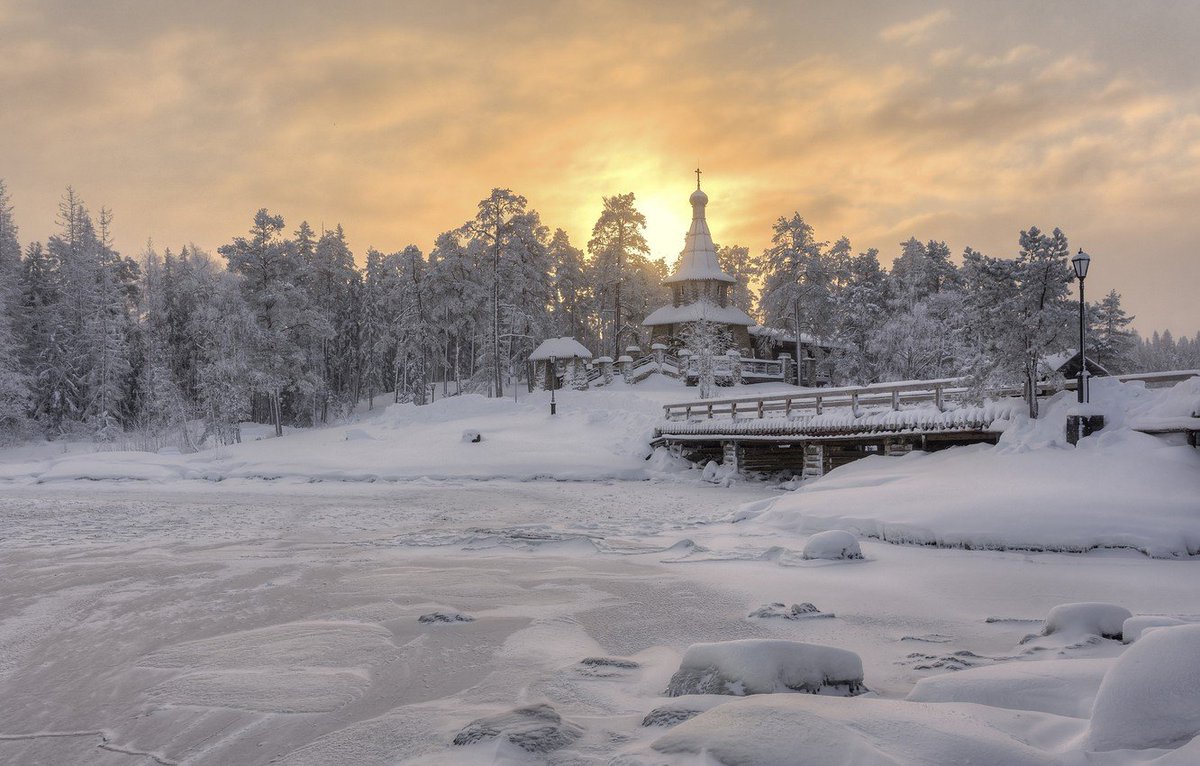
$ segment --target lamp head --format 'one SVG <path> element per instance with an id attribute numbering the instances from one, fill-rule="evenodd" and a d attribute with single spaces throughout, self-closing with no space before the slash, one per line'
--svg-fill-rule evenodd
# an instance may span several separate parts
<path id="1" fill-rule="evenodd" d="M 1071 259 L 1071 263 L 1074 270 L 1075 274 L 1079 280 L 1085 279 L 1087 275 L 1090 262 L 1090 256 L 1081 249 L 1079 249 L 1078 254 Z"/>

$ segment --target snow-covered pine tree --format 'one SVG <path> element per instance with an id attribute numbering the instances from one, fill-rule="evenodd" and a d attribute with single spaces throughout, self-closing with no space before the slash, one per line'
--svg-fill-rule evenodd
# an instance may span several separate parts
<path id="1" fill-rule="evenodd" d="M 588 286 L 585 280 L 585 265 L 583 251 L 571 245 L 568 235 L 563 229 L 557 228 L 548 243 L 548 252 L 554 271 L 554 316 L 555 334 L 579 339 L 586 345 L 593 339 L 587 336 L 586 308 L 588 303 Z"/>
<path id="2" fill-rule="evenodd" d="M 833 327 L 831 314 L 832 292 L 832 270 L 822 257 L 826 243 L 816 241 L 812 227 L 797 212 L 790 218 L 779 217 L 773 228 L 772 243 L 755 262 L 756 271 L 762 283 L 759 306 L 766 325 L 778 327 L 792 326 L 797 336 L 796 357 L 800 356 L 800 337 L 804 332 L 820 337 L 828 337 Z"/>
<path id="3" fill-rule="evenodd" d="M 477 267 L 465 240 L 466 233 L 462 228 L 439 234 L 430 255 L 428 275 L 429 312 L 435 331 L 439 334 L 443 369 L 443 382 L 453 377 L 456 385 L 455 394 L 463 391 L 463 377 L 470 378 L 475 375 L 475 357 L 473 349 L 482 343 L 481 329 L 489 323 L 487 311 L 489 305 L 490 285 L 486 280 L 487 272 Z"/>
<path id="4" fill-rule="evenodd" d="M 1135 335 L 1128 327 L 1135 317 L 1127 315 L 1121 306 L 1121 297 L 1115 290 L 1111 290 L 1100 302 L 1089 305 L 1088 318 L 1090 327 L 1089 338 L 1089 357 L 1094 357 L 1111 373 L 1118 374 L 1132 371 L 1135 364 L 1134 353 L 1136 342 Z"/>
<path id="5" fill-rule="evenodd" d="M 489 316 L 483 366 L 488 378 L 489 395 L 503 396 L 503 373 L 506 361 L 502 349 L 502 315 L 501 284 L 505 284 L 506 296 L 509 285 L 504 280 L 505 276 L 524 275 L 534 261 L 544 265 L 546 232 L 536 212 L 528 210 L 526 198 L 507 189 L 495 188 L 487 199 L 479 201 L 477 216 L 463 226 L 469 238 L 468 250 L 481 266 L 487 269 L 490 294 Z M 550 269 L 544 267 L 542 273 L 545 289 L 540 291 L 548 298 Z M 526 295 L 532 291 L 530 285 L 523 285 L 521 289 Z M 539 308 L 543 315 L 548 301 Z"/>
<path id="6" fill-rule="evenodd" d="M 29 424 L 28 417 L 30 406 L 30 379 L 24 365 L 21 343 L 14 326 L 21 316 L 19 282 L 21 252 L 18 233 L 4 181 L 0 178 L 0 444 L 24 434 Z"/>
<path id="7" fill-rule="evenodd" d="M 600 315 L 610 317 L 610 331 L 601 334 L 611 345 L 613 359 L 623 354 L 622 340 L 631 331 L 636 335 L 645 316 L 631 316 L 622 301 L 622 291 L 628 280 L 628 272 L 637 271 L 650 252 L 645 236 L 646 218 L 635 206 L 635 196 L 632 192 L 603 197 L 603 208 L 594 226 L 587 248 L 590 255 L 590 281 Z"/>
<path id="8" fill-rule="evenodd" d="M 850 259 L 845 267 L 847 271 L 843 284 L 835 293 L 835 336 L 842 345 L 833 355 L 834 375 L 836 379 L 862 384 L 880 381 L 884 373 L 884 362 L 879 355 L 879 344 L 874 342 L 888 322 L 889 299 L 887 273 L 880 264 L 877 250 L 872 248 Z"/>

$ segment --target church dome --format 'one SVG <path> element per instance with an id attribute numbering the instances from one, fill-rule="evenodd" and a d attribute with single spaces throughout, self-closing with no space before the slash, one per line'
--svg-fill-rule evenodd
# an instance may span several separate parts
<path id="1" fill-rule="evenodd" d="M 698 188 L 691 195 L 689 199 L 690 203 L 694 206 L 699 205 L 706 205 L 708 201 L 708 195 Z"/>

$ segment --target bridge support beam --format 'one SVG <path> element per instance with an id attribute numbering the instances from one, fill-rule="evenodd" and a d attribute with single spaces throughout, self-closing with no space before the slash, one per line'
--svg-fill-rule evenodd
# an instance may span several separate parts
<path id="1" fill-rule="evenodd" d="M 824 446 L 820 444 L 809 443 L 804 446 L 804 454 L 802 475 L 805 480 L 819 478 L 825 474 L 825 463 Z"/>
<path id="2" fill-rule="evenodd" d="M 904 438 L 897 438 L 893 437 L 885 440 L 884 447 L 884 456 L 901 456 L 907 454 L 913 450 L 913 444 L 908 440 Z"/>
<path id="3" fill-rule="evenodd" d="M 722 443 L 722 465 L 732 467 L 735 472 L 741 473 L 741 460 L 742 452 L 737 442 L 728 441 Z"/>

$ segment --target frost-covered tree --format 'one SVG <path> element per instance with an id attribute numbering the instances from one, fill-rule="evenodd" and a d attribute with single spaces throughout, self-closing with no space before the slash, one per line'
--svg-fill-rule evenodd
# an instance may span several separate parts
<path id="1" fill-rule="evenodd" d="M 749 248 L 739 245 L 717 246 L 716 251 L 720 268 L 737 281 L 729 289 L 729 303 L 753 316 L 757 309 L 755 292 L 751 284 L 755 277 L 755 271 Z"/>
<path id="2" fill-rule="evenodd" d="M 1023 384 L 1031 418 L 1038 415 L 1037 383 L 1044 358 L 1067 347 L 1071 322 L 1075 314 L 1068 296 L 1073 275 L 1068 259 L 1070 255 L 1066 236 L 1057 228 L 1048 236 L 1035 226 L 1020 234 L 1021 251 L 1016 262 L 1017 290 L 1009 324 L 1003 331 L 1004 350 L 1001 357 L 1006 365 L 1018 372 Z"/>
<path id="3" fill-rule="evenodd" d="M 475 261 L 487 270 L 490 295 L 490 312 L 483 367 L 487 375 L 490 395 L 503 396 L 503 372 L 507 362 L 502 346 L 505 333 L 511 338 L 515 332 L 511 329 L 502 327 L 502 319 L 508 317 L 511 325 L 515 310 L 504 308 L 505 304 L 512 306 L 535 322 L 548 317 L 548 299 L 551 289 L 546 246 L 547 232 L 536 212 L 528 209 L 526 198 L 507 189 L 496 188 L 486 199 L 479 201 L 476 217 L 465 224 L 464 230 L 469 239 L 468 250 Z M 515 301 L 511 300 L 513 287 L 518 295 Z M 509 278 L 517 280 L 516 286 L 508 282 Z M 506 294 L 501 298 L 501 284 Z"/>
<path id="4" fill-rule="evenodd" d="M 881 334 L 889 321 L 887 273 L 880 264 L 877 250 L 872 248 L 850 259 L 845 268 L 844 284 L 835 293 L 836 338 L 843 345 L 834 353 L 833 360 L 835 378 L 860 384 L 882 381 L 885 360 L 880 357 L 880 345 L 874 342 Z"/>
<path id="5" fill-rule="evenodd" d="M 813 229 L 797 212 L 790 218 L 779 217 L 773 228 L 772 243 L 756 261 L 756 270 L 762 283 L 759 306 L 766 324 L 777 327 L 792 326 L 797 336 L 797 357 L 800 358 L 800 336 L 805 333 L 828 338 L 833 328 L 831 309 L 833 297 L 832 286 L 833 273 L 822 254 L 826 243 L 816 241 Z"/>
<path id="6" fill-rule="evenodd" d="M 488 325 L 487 309 L 491 290 L 486 271 L 479 268 L 468 249 L 463 228 L 439 234 L 430 255 L 427 281 L 429 288 L 429 315 L 434 330 L 440 337 L 440 352 L 444 383 L 452 376 L 456 384 L 455 393 L 463 391 L 464 377 L 470 379 L 475 375 L 476 349 L 483 341 L 482 329 Z"/>
<path id="7" fill-rule="evenodd" d="M 681 333 L 684 346 L 690 354 L 690 363 L 695 365 L 700 399 L 707 399 L 712 396 L 715 386 L 715 376 L 716 360 L 727 353 L 733 342 L 727 326 L 703 320 L 696 322 L 688 323 Z"/>

